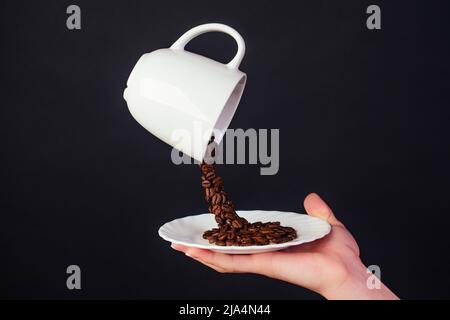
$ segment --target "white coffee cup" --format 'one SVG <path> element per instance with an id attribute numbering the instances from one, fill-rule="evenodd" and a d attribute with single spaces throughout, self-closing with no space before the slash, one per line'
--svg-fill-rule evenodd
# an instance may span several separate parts
<path id="1" fill-rule="evenodd" d="M 197 26 L 184 34 L 169 48 L 157 50 L 143 55 L 139 60 L 130 74 L 124 94 L 129 109 L 133 117 L 146 129 L 160 139 L 198 161 L 202 161 L 205 155 L 210 137 L 214 132 L 216 144 L 220 142 L 230 123 L 240 101 L 246 82 L 246 74 L 238 69 L 245 53 L 245 42 L 238 32 L 227 25 L 214 23 Z M 188 52 L 184 50 L 185 45 L 195 37 L 204 33 L 216 31 L 226 33 L 234 38 L 238 46 L 237 54 L 227 65 L 194 53 Z M 180 139 L 180 134 L 190 136 Z"/>

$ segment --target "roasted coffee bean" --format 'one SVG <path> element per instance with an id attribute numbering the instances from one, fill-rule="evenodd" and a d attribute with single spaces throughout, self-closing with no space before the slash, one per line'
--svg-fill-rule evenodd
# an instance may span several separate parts
<path id="1" fill-rule="evenodd" d="M 258 242 L 266 241 L 265 240 L 266 238 L 262 236 L 252 236 L 252 239 Z"/>
<path id="2" fill-rule="evenodd" d="M 220 204 L 222 201 L 222 196 L 218 193 L 217 193 L 213 195 L 212 198 L 212 203 L 213 205 Z"/>
<path id="3" fill-rule="evenodd" d="M 234 210 L 232 206 L 228 204 L 224 203 L 222 206 L 223 210 L 226 212 L 234 212 Z"/>
<path id="4" fill-rule="evenodd" d="M 242 228 L 243 226 L 242 222 L 238 219 L 237 219 L 233 221 L 232 222 L 232 226 L 238 229 Z"/>
<path id="5" fill-rule="evenodd" d="M 214 165 L 212 164 L 203 163 L 201 166 L 202 171 L 213 171 L 214 169 Z"/>
<path id="6" fill-rule="evenodd" d="M 220 234 L 219 233 L 218 239 L 221 241 L 226 239 L 227 238 L 227 234 L 228 233 L 224 232 Z"/>
<path id="7" fill-rule="evenodd" d="M 208 188 L 212 185 L 210 181 L 206 180 L 204 180 L 203 182 L 202 180 L 202 185 L 204 188 Z"/>
<path id="8" fill-rule="evenodd" d="M 200 167 L 202 174 L 201 178 L 202 186 L 205 190 L 205 199 L 208 204 L 208 209 L 215 217 L 218 227 L 204 232 L 202 236 L 210 243 L 220 246 L 241 246 L 264 245 L 272 243 L 281 243 L 293 240 L 297 237 L 295 229 L 281 226 L 279 222 L 268 222 L 264 223 L 260 222 L 250 223 L 245 219 L 238 216 L 236 212 L 233 204 L 223 187 L 223 181 L 221 177 L 217 175 L 214 164 L 202 163 Z M 210 153 L 214 158 L 214 147 Z M 210 142 L 214 142 L 214 137 L 212 137 Z"/>
<path id="9" fill-rule="evenodd" d="M 222 212 L 222 207 L 219 205 L 213 205 L 212 208 L 211 212 L 215 215 L 220 215 Z"/>
<path id="10" fill-rule="evenodd" d="M 216 186 L 222 186 L 223 182 L 221 177 L 218 176 L 216 177 L 212 180 L 213 185 Z"/>
<path id="11" fill-rule="evenodd" d="M 290 241 L 290 239 L 285 237 L 281 237 L 283 238 L 276 238 L 271 240 L 271 242 L 275 243 L 276 244 L 282 243 Z"/>
<path id="12" fill-rule="evenodd" d="M 213 171 L 211 171 L 207 173 L 205 177 L 205 178 L 209 180 L 213 180 L 216 176 L 216 173 Z"/>
<path id="13" fill-rule="evenodd" d="M 237 217 L 238 216 L 234 213 L 231 213 L 223 212 L 222 215 L 224 217 L 231 220 L 235 220 Z"/>
<path id="14" fill-rule="evenodd" d="M 209 200 L 209 198 L 213 195 L 212 190 L 211 188 L 205 188 L 205 196 L 207 200 L 208 202 Z"/>
<path id="15" fill-rule="evenodd" d="M 277 223 L 269 223 L 268 226 L 270 228 L 275 228 L 279 227 L 280 223 L 279 222 Z"/>

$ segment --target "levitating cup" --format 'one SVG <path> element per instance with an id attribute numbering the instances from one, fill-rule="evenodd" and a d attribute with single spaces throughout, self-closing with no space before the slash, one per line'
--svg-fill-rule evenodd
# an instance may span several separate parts
<path id="1" fill-rule="evenodd" d="M 213 23 L 198 26 L 190 30 L 180 37 L 170 48 L 157 50 L 143 55 L 139 60 L 130 74 L 124 94 L 129 109 L 133 117 L 146 129 L 160 139 L 198 161 L 202 161 L 205 155 L 210 137 L 214 133 L 216 143 L 220 143 L 232 119 L 241 98 L 246 82 L 246 74 L 238 69 L 245 53 L 245 44 L 243 39 L 237 31 L 230 27 L 222 24 Z M 229 64 L 223 64 L 203 56 L 189 52 L 184 50 L 185 45 L 195 37 L 204 33 L 216 31 L 226 33 L 234 38 L 238 46 L 237 54 Z M 180 135 L 189 135 L 180 140 Z"/>

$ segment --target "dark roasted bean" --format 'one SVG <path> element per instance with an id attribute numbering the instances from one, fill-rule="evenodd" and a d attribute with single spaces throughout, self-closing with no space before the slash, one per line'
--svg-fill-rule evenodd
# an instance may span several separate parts
<path id="1" fill-rule="evenodd" d="M 227 212 L 234 212 L 234 210 L 232 206 L 228 204 L 224 203 L 222 206 L 223 210 Z"/>
<path id="2" fill-rule="evenodd" d="M 238 229 L 242 228 L 243 226 L 242 222 L 238 219 L 237 219 L 232 222 L 232 226 Z"/>
<path id="3" fill-rule="evenodd" d="M 213 195 L 212 199 L 212 203 L 213 205 L 220 204 L 221 202 L 222 197 L 221 196 L 221 195 L 217 193 Z"/>
<path id="4" fill-rule="evenodd" d="M 233 204 L 223 187 L 223 181 L 221 177 L 217 175 L 214 164 L 201 163 L 200 167 L 202 174 L 201 179 L 205 194 L 205 199 L 208 204 L 208 208 L 211 213 L 215 215 L 215 220 L 218 224 L 218 228 L 214 228 L 203 233 L 202 237 L 211 243 L 220 246 L 241 246 L 264 245 L 272 243 L 281 243 L 293 240 L 298 236 L 294 228 L 281 226 L 279 222 L 260 222 L 250 223 L 245 219 L 240 217 L 236 212 Z M 214 157 L 214 149 L 212 147 L 211 156 Z M 211 137 L 210 143 L 214 142 L 214 137 Z"/>
<path id="5" fill-rule="evenodd" d="M 212 213 L 216 215 L 220 215 L 222 211 L 222 209 L 220 205 L 214 205 L 212 208 Z"/>
<path id="6" fill-rule="evenodd" d="M 222 186 L 223 182 L 221 177 L 218 176 L 216 177 L 212 180 L 212 182 L 214 185 L 215 186 Z"/>
<path id="7" fill-rule="evenodd" d="M 207 180 L 203 180 L 205 181 L 202 181 L 202 186 L 205 188 L 209 188 L 211 186 L 211 182 Z"/>
<path id="8" fill-rule="evenodd" d="M 217 237 L 212 237 L 208 238 L 209 243 L 215 243 L 217 241 Z"/>
<path id="9" fill-rule="evenodd" d="M 226 239 L 227 237 L 227 233 L 224 232 L 224 233 L 219 234 L 218 239 L 221 241 Z"/>
<path id="10" fill-rule="evenodd" d="M 205 178 L 209 180 L 213 180 L 216 176 L 216 173 L 213 171 L 211 171 L 207 173 L 205 177 Z"/>

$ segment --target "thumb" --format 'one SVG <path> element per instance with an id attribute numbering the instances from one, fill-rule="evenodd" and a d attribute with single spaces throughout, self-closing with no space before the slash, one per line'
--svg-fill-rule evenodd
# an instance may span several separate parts
<path id="1" fill-rule="evenodd" d="M 308 214 L 308 215 L 316 217 L 326 221 L 333 226 L 344 226 L 335 216 L 330 208 L 320 197 L 320 196 L 315 193 L 311 193 L 305 198 L 304 202 L 304 206 Z"/>

